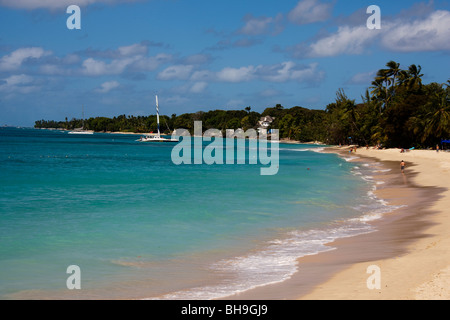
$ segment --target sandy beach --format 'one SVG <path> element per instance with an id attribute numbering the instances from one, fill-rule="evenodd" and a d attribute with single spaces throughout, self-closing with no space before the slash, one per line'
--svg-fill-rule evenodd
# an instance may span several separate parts
<path id="1" fill-rule="evenodd" d="M 415 150 L 401 154 L 400 149 L 379 150 L 360 148 L 352 156 L 370 157 L 380 161 L 389 162 L 400 172 L 400 164 L 403 159 L 406 163 L 405 174 L 398 174 L 390 179 L 401 179 L 396 183 L 403 184 L 408 188 L 407 184 L 415 185 L 426 193 L 421 195 L 416 193 L 415 198 L 408 198 L 415 195 L 406 190 L 399 189 L 387 191 L 382 189 L 377 193 L 380 198 L 407 203 L 409 212 L 403 213 L 395 212 L 380 225 L 380 231 L 372 235 L 386 240 L 385 227 L 385 221 L 391 221 L 397 214 L 396 230 L 397 234 L 392 239 L 402 239 L 402 233 L 410 233 L 411 239 L 403 252 L 390 257 L 373 260 L 368 259 L 354 264 L 335 274 L 330 279 L 318 286 L 310 293 L 298 298 L 303 299 L 405 299 L 409 300 L 418 299 L 450 299 L 450 239 L 449 235 L 450 221 L 450 153 L 427 150 Z M 381 273 L 381 289 L 369 290 L 367 286 L 367 279 L 371 276 L 367 272 L 367 268 L 372 265 L 379 266 Z M 371 245 L 378 246 L 391 245 L 394 249 L 397 245 L 385 240 Z M 410 227 L 405 230 L 405 225 Z"/>
<path id="2" fill-rule="evenodd" d="M 290 279 L 281 283 L 270 285 L 252 290 L 228 298 L 231 299 L 251 299 L 348 300 L 425 300 L 450 299 L 450 235 L 450 153 L 422 150 L 415 150 L 401 154 L 399 149 L 379 150 L 361 148 L 349 155 L 348 148 L 327 148 L 324 152 L 337 153 L 344 157 L 352 157 L 354 162 L 377 162 L 392 170 L 374 176 L 377 186 L 376 195 L 390 204 L 402 207 L 386 215 L 381 219 L 371 222 L 377 231 L 367 234 L 341 239 L 329 244 L 334 250 L 299 259 L 299 271 Z M 368 267 L 376 266 L 380 273 L 380 288 L 368 289 L 368 280 L 373 274 L 368 272 Z M 400 164 L 403 159 L 406 163 L 405 174 L 401 173 Z"/>

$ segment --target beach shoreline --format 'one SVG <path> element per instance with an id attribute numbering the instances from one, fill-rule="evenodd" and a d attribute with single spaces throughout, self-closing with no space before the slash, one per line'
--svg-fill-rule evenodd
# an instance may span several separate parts
<path id="1" fill-rule="evenodd" d="M 450 154 L 428 150 L 414 150 L 403 154 L 400 149 L 379 150 L 360 148 L 353 156 L 392 164 L 394 172 L 391 182 L 398 185 L 393 188 L 403 185 L 398 194 L 382 188 L 376 192 L 377 196 L 391 203 L 404 201 L 408 206 L 404 210 L 400 209 L 377 222 L 379 231 L 373 235 L 376 241 L 369 243 L 374 246 L 401 250 L 397 253 L 393 252 L 386 257 L 375 259 L 367 259 L 353 264 L 335 275 L 308 294 L 299 296 L 300 299 L 322 299 L 407 300 L 450 299 L 450 255 L 447 250 L 450 242 L 447 231 L 450 226 L 448 210 L 450 203 L 449 181 Z M 381 269 L 381 290 L 371 290 L 367 288 L 367 268 L 373 264 Z M 401 174 L 400 165 L 402 161 L 406 162 L 405 174 Z"/>
<path id="2" fill-rule="evenodd" d="M 358 149 L 356 153 L 349 153 L 349 148 L 327 147 L 323 152 L 336 154 L 356 163 L 379 162 L 388 170 L 373 177 L 378 190 L 374 191 L 377 197 L 399 208 L 370 223 L 376 230 L 372 232 L 347 238 L 342 238 L 328 244 L 333 250 L 298 259 L 298 272 L 284 282 L 254 289 L 224 299 L 273 300 L 402 300 L 450 299 L 450 255 L 447 251 L 450 241 L 446 231 L 450 226 L 450 218 L 446 210 L 450 205 L 449 179 L 450 161 L 450 154 L 431 151 L 419 150 L 403 153 L 396 149 L 385 150 L 365 149 Z M 381 289 L 368 289 L 367 280 L 371 275 L 367 271 L 370 266 L 379 267 L 381 278 Z M 407 164 L 405 174 L 400 172 L 400 163 L 403 159 Z"/>

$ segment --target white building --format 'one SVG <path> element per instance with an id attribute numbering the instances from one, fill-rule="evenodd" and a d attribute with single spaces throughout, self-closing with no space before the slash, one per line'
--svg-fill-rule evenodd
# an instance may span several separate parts
<path id="1" fill-rule="evenodd" d="M 266 130 L 267 131 L 270 127 L 275 119 L 270 116 L 264 116 L 266 117 L 262 117 L 258 123 L 259 127 L 258 128 L 258 133 L 261 133 L 262 130 Z"/>

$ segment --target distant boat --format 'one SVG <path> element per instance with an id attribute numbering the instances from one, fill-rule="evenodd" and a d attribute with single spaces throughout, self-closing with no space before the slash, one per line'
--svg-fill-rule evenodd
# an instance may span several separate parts
<path id="1" fill-rule="evenodd" d="M 159 112 L 159 108 L 158 97 L 156 94 L 156 100 L 157 120 L 157 125 L 158 133 L 156 134 L 149 134 L 142 137 L 138 140 L 136 141 L 143 142 L 179 142 L 179 140 L 170 138 L 165 138 L 161 137 L 160 129 Z"/>
<path id="2" fill-rule="evenodd" d="M 68 134 L 86 135 L 93 135 L 94 133 L 94 131 L 90 130 L 85 130 L 84 127 L 84 106 L 82 106 L 82 128 L 73 129 L 75 130 L 69 132 Z"/>
<path id="3" fill-rule="evenodd" d="M 77 129 L 73 129 L 75 130 L 69 132 L 68 134 L 87 135 L 93 135 L 94 133 L 94 131 L 89 130 L 85 130 L 81 128 Z"/>

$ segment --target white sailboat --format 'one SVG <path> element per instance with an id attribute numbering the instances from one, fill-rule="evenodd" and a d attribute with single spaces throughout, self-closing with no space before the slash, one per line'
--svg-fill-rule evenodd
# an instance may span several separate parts
<path id="1" fill-rule="evenodd" d="M 74 130 L 69 132 L 68 134 L 87 135 L 93 135 L 95 131 L 85 130 L 81 128 L 79 129 L 74 129 Z"/>
<path id="2" fill-rule="evenodd" d="M 142 137 L 138 140 L 136 141 L 143 142 L 179 142 L 179 140 L 170 138 L 165 138 L 161 137 L 160 129 L 159 112 L 159 108 L 158 97 L 156 94 L 156 100 L 157 120 L 157 127 L 158 133 L 156 134 L 152 134 L 146 135 Z"/>
<path id="3" fill-rule="evenodd" d="M 73 129 L 75 130 L 69 132 L 68 134 L 86 135 L 93 135 L 94 133 L 94 131 L 90 130 L 85 130 L 84 127 L 84 106 L 82 106 L 82 128 Z"/>

